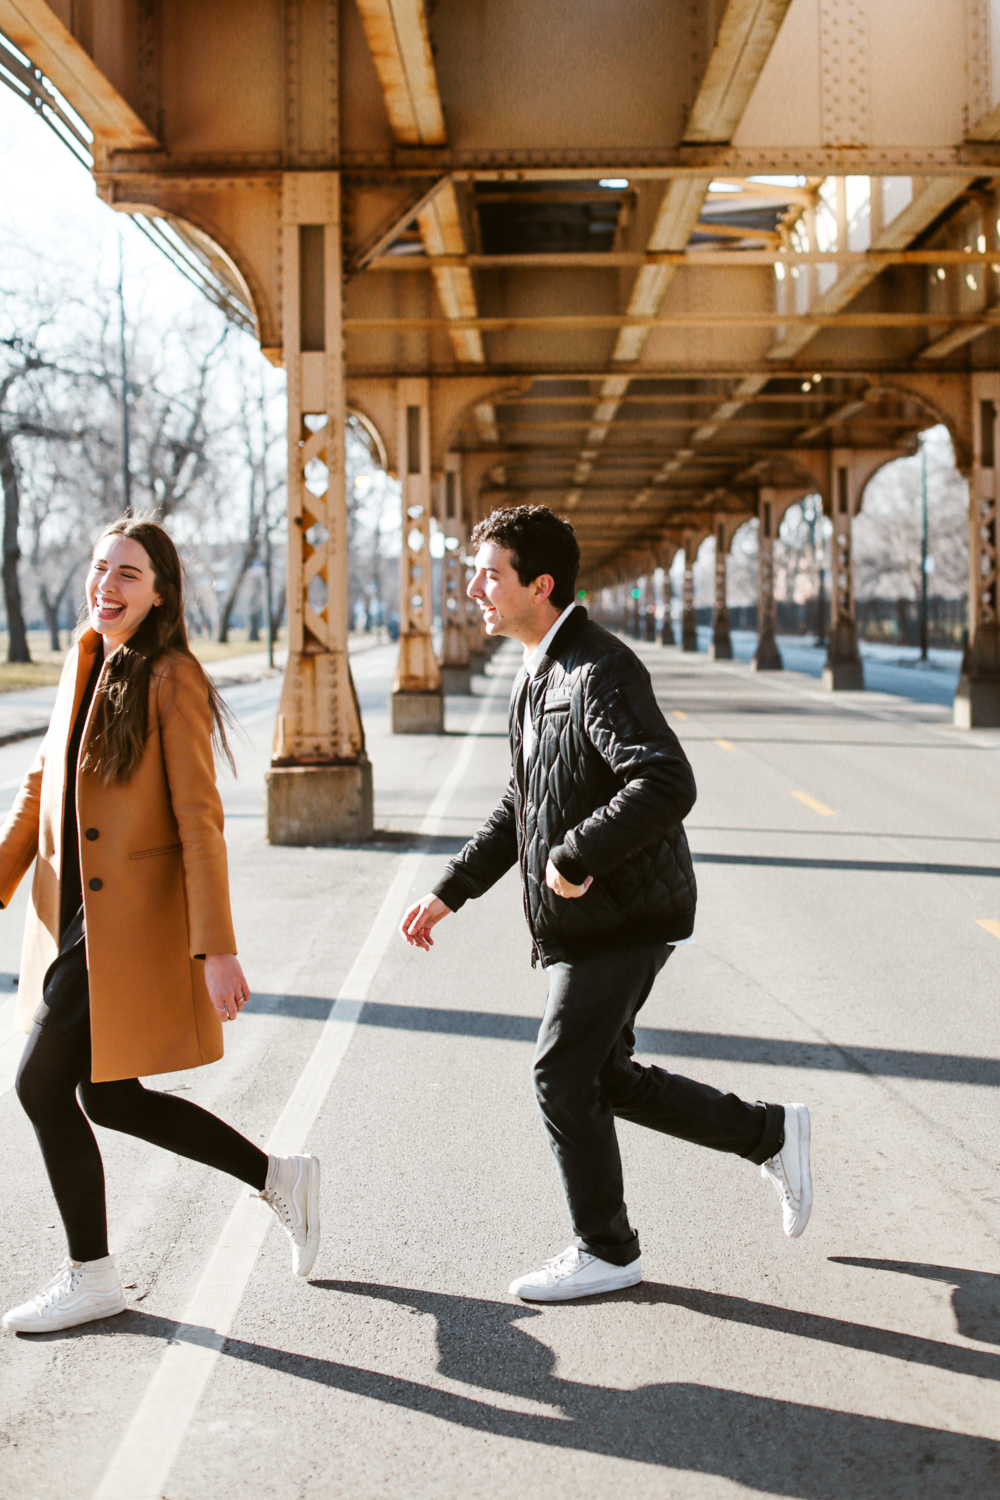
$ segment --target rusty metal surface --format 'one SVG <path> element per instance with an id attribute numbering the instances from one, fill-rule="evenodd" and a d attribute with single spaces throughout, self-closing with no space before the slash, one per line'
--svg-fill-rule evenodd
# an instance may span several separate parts
<path id="1" fill-rule="evenodd" d="M 421 525 L 449 453 L 460 459 L 468 516 L 510 500 L 546 502 L 574 521 L 590 585 L 633 574 L 688 535 L 758 515 L 761 489 L 821 494 L 830 511 L 831 452 L 852 452 L 854 469 L 911 449 L 916 433 L 937 419 L 948 423 L 961 463 L 972 462 L 971 381 L 1000 363 L 1000 78 L 980 5 L 944 0 L 933 7 L 841 0 L 733 0 L 717 5 L 634 0 L 610 10 L 596 0 L 487 0 L 473 7 L 456 0 L 253 0 L 236 10 L 168 0 L 154 11 L 135 0 L 93 0 L 87 7 L 0 0 L 0 24 L 95 131 L 95 177 L 104 199 L 120 210 L 163 216 L 226 269 L 270 359 L 289 366 L 291 446 L 315 442 L 301 424 L 317 408 L 335 423 L 346 387 L 391 466 L 401 467 L 399 381 L 424 382 L 428 454 Z M 291 562 L 290 605 L 303 652 L 343 653 L 346 564 L 337 540 L 339 479 L 312 505 L 297 459 L 290 469 L 290 526 L 304 522 Z M 324 224 L 329 246 L 326 351 L 298 349 L 294 227 Z M 401 599 L 421 598 L 421 620 L 408 623 L 400 680 L 430 685 L 429 596 L 405 578 Z M 336 179 L 339 211 L 288 218 L 290 184 Z M 336 759 L 357 735 L 341 691 L 325 750 Z M 318 577 L 328 601 L 314 606 Z"/>

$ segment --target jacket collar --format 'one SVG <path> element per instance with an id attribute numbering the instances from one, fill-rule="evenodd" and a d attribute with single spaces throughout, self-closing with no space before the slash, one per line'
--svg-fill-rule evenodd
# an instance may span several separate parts
<path id="1" fill-rule="evenodd" d="M 70 724 L 75 723 L 76 716 L 97 655 L 103 651 L 103 639 L 100 633 L 88 628 L 81 637 L 76 646 L 76 675 Z"/>
<path id="2" fill-rule="evenodd" d="M 589 623 L 589 617 L 585 608 L 578 604 L 570 614 L 553 639 L 546 654 L 539 661 L 535 674 L 536 680 L 546 675 L 553 662 L 558 659 L 564 650 Z"/>

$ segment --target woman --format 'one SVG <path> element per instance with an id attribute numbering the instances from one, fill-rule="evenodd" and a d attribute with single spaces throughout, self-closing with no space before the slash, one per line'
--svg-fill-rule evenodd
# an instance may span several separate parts
<path id="1" fill-rule="evenodd" d="M 0 834 L 0 901 L 5 907 L 37 858 L 25 933 L 18 999 L 18 1022 L 29 1035 L 15 1087 L 34 1127 L 68 1238 L 69 1257 L 40 1294 L 3 1316 L 4 1328 L 22 1332 L 52 1332 L 125 1310 L 120 1279 L 108 1248 L 103 1165 L 88 1119 L 217 1168 L 247 1182 L 274 1209 L 292 1243 L 293 1272 L 305 1277 L 313 1266 L 319 1238 L 319 1162 L 311 1156 L 269 1157 L 226 1124 L 187 1100 L 143 1088 L 138 1077 L 212 1063 L 223 1055 L 222 1022 L 234 1019 L 250 997 L 233 937 L 221 801 L 215 783 L 213 742 L 231 761 L 219 695 L 190 651 L 184 623 L 181 562 L 167 532 L 150 520 L 123 519 L 110 526 L 97 542 L 86 583 L 87 619 L 65 664 L 48 733 Z"/>

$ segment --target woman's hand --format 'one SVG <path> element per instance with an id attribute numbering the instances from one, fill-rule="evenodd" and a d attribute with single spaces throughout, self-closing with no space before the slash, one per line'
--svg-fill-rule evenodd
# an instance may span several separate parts
<path id="1" fill-rule="evenodd" d="M 237 956 L 230 954 L 206 955 L 205 962 L 205 980 L 212 1004 L 223 1021 L 234 1019 L 250 997 L 250 992 Z"/>

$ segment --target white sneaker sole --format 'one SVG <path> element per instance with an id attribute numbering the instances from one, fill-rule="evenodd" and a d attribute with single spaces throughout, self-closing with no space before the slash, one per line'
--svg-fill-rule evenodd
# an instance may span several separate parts
<path id="1" fill-rule="evenodd" d="M 621 1269 L 621 1273 L 614 1276 L 605 1276 L 600 1280 L 574 1285 L 575 1278 L 571 1277 L 552 1286 L 526 1284 L 526 1279 L 522 1278 L 511 1283 L 509 1293 L 526 1301 L 551 1302 L 563 1302 L 615 1291 L 636 1285 L 642 1281 L 641 1261 L 636 1261 Z"/>
<path id="2" fill-rule="evenodd" d="M 321 1167 L 317 1157 L 309 1157 L 310 1166 L 307 1194 L 307 1236 L 305 1245 L 293 1255 L 293 1274 L 301 1278 L 307 1277 L 313 1268 L 318 1251 L 320 1239 L 320 1195 Z"/>
<path id="3" fill-rule="evenodd" d="M 785 1106 L 786 1110 L 794 1109 L 798 1125 L 798 1161 L 800 1177 L 801 1195 L 799 1207 L 791 1224 L 785 1231 L 788 1237 L 796 1238 L 801 1236 L 809 1222 L 813 1200 L 810 1158 L 810 1115 L 807 1107 L 802 1104 Z"/>
<path id="4" fill-rule="evenodd" d="M 40 1334 L 60 1331 L 119 1314 L 128 1309 L 123 1293 L 101 1295 L 95 1294 L 88 1296 L 87 1302 L 75 1308 L 67 1308 L 49 1318 L 27 1313 L 21 1314 L 21 1309 L 14 1309 L 4 1315 L 2 1322 L 4 1330 L 21 1333 Z"/>

